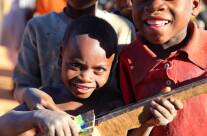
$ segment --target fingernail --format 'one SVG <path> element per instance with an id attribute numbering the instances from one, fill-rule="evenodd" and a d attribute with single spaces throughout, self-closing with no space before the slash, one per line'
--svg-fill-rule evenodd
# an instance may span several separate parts
<path id="1" fill-rule="evenodd" d="M 176 100 L 173 98 L 171 98 L 170 101 L 173 102 Z"/>
<path id="2" fill-rule="evenodd" d="M 151 101 L 151 104 L 152 106 L 155 105 L 155 101 Z"/>
<path id="3" fill-rule="evenodd" d="M 165 93 L 169 93 L 171 91 L 171 87 L 166 87 L 160 92 Z"/>
<path id="4" fill-rule="evenodd" d="M 158 103 L 161 99 L 160 96 L 159 98 L 157 98 Z"/>

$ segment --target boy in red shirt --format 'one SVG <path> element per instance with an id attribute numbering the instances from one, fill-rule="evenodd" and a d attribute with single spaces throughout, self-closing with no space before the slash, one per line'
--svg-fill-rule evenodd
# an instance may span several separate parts
<path id="1" fill-rule="evenodd" d="M 136 34 L 136 39 L 122 51 L 120 58 L 120 79 L 121 88 L 124 98 L 126 104 L 129 104 L 135 101 L 138 101 L 157 94 L 165 87 L 177 88 L 178 87 L 207 77 L 207 40 L 206 42 L 207 35 L 206 31 L 197 29 L 195 23 L 190 22 L 191 15 L 197 15 L 200 1 L 198 0 L 173 0 L 169 1 L 153 0 L 142 1 L 134 0 L 133 3 L 133 15 L 134 23 L 139 32 Z M 207 121 L 207 112 L 206 108 L 207 102 L 207 94 L 206 94 L 183 101 L 183 105 L 184 109 L 178 112 L 178 114 L 173 121 L 166 126 L 158 126 L 154 127 L 151 136 L 190 136 L 202 136 L 206 135 Z"/>

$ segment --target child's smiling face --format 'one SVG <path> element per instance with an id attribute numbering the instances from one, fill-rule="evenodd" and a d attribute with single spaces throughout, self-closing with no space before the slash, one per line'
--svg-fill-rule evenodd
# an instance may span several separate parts
<path id="1" fill-rule="evenodd" d="M 185 37 L 187 32 L 187 26 L 190 20 L 191 15 L 198 15 L 199 0 L 133 0 L 133 15 L 134 23 L 136 27 L 139 31 L 143 37 L 153 44 L 162 44 L 172 40 L 177 44 L 182 41 Z"/>
<path id="2" fill-rule="evenodd" d="M 75 36 L 74 35 L 71 39 L 70 37 L 69 45 L 61 52 L 62 58 L 62 78 L 64 82 L 68 87 L 72 93 L 75 97 L 84 99 L 90 97 L 94 90 L 99 88 L 103 86 L 107 81 L 109 76 L 110 71 L 113 60 L 113 55 L 108 58 L 106 57 L 106 53 L 104 49 L 100 47 L 100 45 L 99 41 L 90 37 L 86 34 L 83 35 Z"/>

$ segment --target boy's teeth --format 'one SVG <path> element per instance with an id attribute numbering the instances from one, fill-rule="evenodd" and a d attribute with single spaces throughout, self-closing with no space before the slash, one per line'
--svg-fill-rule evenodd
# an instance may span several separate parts
<path id="1" fill-rule="evenodd" d="M 86 87 L 80 87 L 82 86 L 74 85 L 77 87 L 83 89 L 90 89 Z"/>
<path id="2" fill-rule="evenodd" d="M 148 19 L 147 24 L 152 25 L 164 25 L 168 23 L 168 21 L 163 21 L 153 20 L 149 20 Z"/>

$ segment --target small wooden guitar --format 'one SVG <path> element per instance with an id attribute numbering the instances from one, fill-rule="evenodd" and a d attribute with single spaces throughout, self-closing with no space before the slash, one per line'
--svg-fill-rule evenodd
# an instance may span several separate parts
<path id="1" fill-rule="evenodd" d="M 100 116 L 95 118 L 93 113 L 91 110 L 88 115 L 87 113 L 82 116 L 85 118 L 83 118 L 86 125 L 89 129 L 90 130 L 80 135 L 95 136 L 126 136 L 129 129 L 138 128 L 152 116 L 149 109 L 151 100 L 156 100 L 158 97 L 167 98 L 165 99 L 172 98 L 183 100 L 191 98 L 202 94 L 207 93 L 207 78 L 202 80 L 177 88 L 173 90 L 169 93 L 163 94 L 159 94 L 155 96 L 149 98 L 126 106 L 109 112 L 109 113 Z"/>

